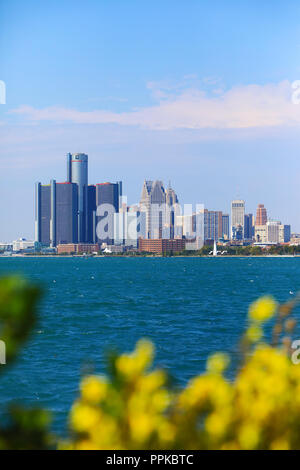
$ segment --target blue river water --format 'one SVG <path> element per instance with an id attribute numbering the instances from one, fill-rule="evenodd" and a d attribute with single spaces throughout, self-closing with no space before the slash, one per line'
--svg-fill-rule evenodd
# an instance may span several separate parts
<path id="1" fill-rule="evenodd" d="M 30 339 L 25 345 L 17 362 L 6 370 L 1 370 L 0 385 L 1 407 L 11 401 L 18 401 L 26 405 L 43 407 L 52 411 L 54 416 L 54 430 L 62 435 L 65 431 L 68 413 L 72 402 L 77 395 L 80 376 L 87 371 L 106 372 L 106 354 L 113 349 L 123 352 L 132 350 L 137 340 L 142 337 L 150 338 L 156 345 L 155 364 L 168 370 L 174 380 L 175 385 L 182 386 L 192 377 L 204 370 L 207 357 L 214 351 L 225 351 L 237 359 L 239 339 L 247 324 L 247 310 L 249 303 L 264 293 L 273 294 L 278 301 L 289 300 L 300 287 L 300 258 L 123 258 L 119 257 L 93 258 L 54 258 L 0 258 L 0 276 L 12 273 L 19 273 L 43 287 L 44 295 L 39 307 L 39 319 Z M 299 317 L 299 307 L 294 316 Z"/>

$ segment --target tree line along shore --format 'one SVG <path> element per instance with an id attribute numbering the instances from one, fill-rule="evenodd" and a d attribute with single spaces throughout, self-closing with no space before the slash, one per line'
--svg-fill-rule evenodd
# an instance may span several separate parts
<path id="1" fill-rule="evenodd" d="M 83 252 L 82 253 L 72 254 L 63 253 L 59 254 L 45 254 L 39 253 L 21 254 L 11 255 L 14 257 L 61 257 L 70 257 L 74 256 L 79 257 L 85 256 L 90 257 L 163 257 L 212 257 L 212 246 L 203 246 L 200 250 L 192 251 L 186 250 L 178 252 L 173 252 L 155 253 L 135 251 L 129 251 L 114 253 L 106 253 L 100 252 L 96 254 L 87 254 Z M 221 246 L 217 246 L 219 252 L 217 256 L 220 257 L 228 257 L 243 256 L 248 257 L 289 256 L 300 256 L 300 246 L 280 245 L 268 247 L 252 246 L 225 246 L 227 247 Z"/>

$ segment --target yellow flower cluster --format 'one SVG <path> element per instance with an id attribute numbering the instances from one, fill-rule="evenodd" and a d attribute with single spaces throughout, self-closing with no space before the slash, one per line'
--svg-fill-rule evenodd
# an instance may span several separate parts
<path id="1" fill-rule="evenodd" d="M 160 370 L 149 371 L 153 358 L 153 346 L 149 341 L 141 340 L 132 354 L 118 356 L 114 361 L 111 377 L 91 376 L 85 378 L 82 383 L 80 396 L 73 406 L 70 416 L 70 424 L 72 435 L 69 441 L 61 443 L 61 448 L 76 449 L 262 449 L 294 449 L 300 447 L 300 367 L 292 364 L 286 348 L 258 343 L 251 351 L 247 350 L 243 364 L 237 373 L 234 381 L 230 382 L 223 376 L 230 360 L 226 355 L 219 353 L 215 354 L 208 359 L 206 372 L 190 381 L 185 389 L 181 391 L 174 390 L 169 386 L 166 374 Z M 277 305 L 271 297 L 263 297 L 250 306 L 249 313 L 250 326 L 245 335 L 247 344 L 257 343 L 262 335 L 262 322 L 268 319 L 276 313 Z"/>
<path id="2" fill-rule="evenodd" d="M 260 321 L 265 321 L 272 317 L 276 311 L 277 305 L 274 299 L 270 296 L 265 296 L 252 303 L 249 309 L 249 315 L 251 319 L 257 321 L 262 322 Z"/>
<path id="3" fill-rule="evenodd" d="M 70 424 L 75 438 L 71 441 L 61 443 L 61 448 L 78 449 L 141 449 L 146 447 L 153 448 L 170 445 L 174 438 L 174 430 L 170 423 L 166 412 L 170 404 L 172 395 L 166 388 L 167 376 L 163 371 L 148 371 L 153 359 L 153 345 L 149 341 L 141 340 L 132 354 L 121 355 L 115 359 L 111 381 L 107 381 L 105 377 L 97 376 L 89 376 L 82 381 L 80 398 L 73 405 L 70 416 Z"/>

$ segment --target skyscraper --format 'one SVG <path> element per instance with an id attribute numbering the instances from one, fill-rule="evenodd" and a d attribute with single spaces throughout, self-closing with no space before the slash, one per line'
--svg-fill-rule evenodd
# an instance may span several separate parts
<path id="1" fill-rule="evenodd" d="M 267 241 L 267 226 L 265 225 L 255 225 L 255 242 L 258 243 L 266 243 Z"/>
<path id="2" fill-rule="evenodd" d="M 263 204 L 259 204 L 257 208 L 255 225 L 262 226 L 262 225 L 266 225 L 267 221 L 267 211 Z"/>
<path id="3" fill-rule="evenodd" d="M 280 225 L 279 230 L 279 243 L 286 243 L 290 241 L 291 237 L 291 226 L 289 225 Z"/>
<path id="4" fill-rule="evenodd" d="M 155 181 L 146 181 L 145 179 L 143 186 L 140 202 L 140 207 L 141 211 L 145 212 L 146 216 L 146 238 L 154 238 L 152 239 L 162 238 L 162 233 L 163 227 L 165 223 L 165 215 L 166 193 L 162 181 L 157 180 Z"/>
<path id="5" fill-rule="evenodd" d="M 254 219 L 252 214 L 245 214 L 244 233 L 244 238 L 250 240 L 254 237 L 254 226 L 253 219 Z"/>
<path id="6" fill-rule="evenodd" d="M 123 187 L 122 181 L 118 181 L 117 184 L 118 184 L 118 188 L 119 202 L 118 204 L 119 210 L 122 205 Z"/>
<path id="7" fill-rule="evenodd" d="M 222 214 L 222 236 L 223 238 L 228 240 L 230 236 L 229 219 L 229 214 Z"/>
<path id="8" fill-rule="evenodd" d="M 166 191 L 166 214 L 164 231 L 166 236 L 164 237 L 167 238 L 173 239 L 175 234 L 175 217 L 177 213 L 177 210 L 178 198 L 175 192 L 171 187 L 169 183 L 169 186 Z"/>
<path id="9" fill-rule="evenodd" d="M 52 179 L 49 185 L 41 185 L 41 183 L 36 183 L 36 202 L 35 225 L 35 240 L 47 246 L 55 246 L 61 243 L 77 243 L 78 239 L 78 186 L 74 183 L 57 183 Z"/>
<path id="10" fill-rule="evenodd" d="M 122 182 L 114 183 L 104 183 L 96 184 L 95 194 L 96 196 L 96 205 L 97 211 L 96 215 L 97 233 L 97 241 L 101 243 L 105 242 L 109 244 L 113 244 L 114 230 L 114 213 L 117 213 L 119 210 L 119 192 L 122 187 Z"/>
<path id="11" fill-rule="evenodd" d="M 170 205 L 168 206 L 173 206 L 178 203 L 178 198 L 174 190 L 174 189 L 171 188 L 170 183 L 166 191 L 166 204 Z"/>
<path id="12" fill-rule="evenodd" d="M 74 183 L 64 182 L 66 183 L 55 183 L 55 215 L 54 219 L 55 223 L 55 245 L 70 243 L 78 243 L 78 216 L 77 218 L 78 210 L 78 186 Z"/>
<path id="13" fill-rule="evenodd" d="M 88 193 L 87 200 L 88 198 L 87 207 L 87 242 L 90 243 L 96 243 L 96 186 L 94 185 L 88 185 Z"/>
<path id="14" fill-rule="evenodd" d="M 138 244 L 138 240 L 140 237 L 143 238 L 145 233 L 145 213 L 141 213 L 135 205 L 131 207 L 124 207 L 120 209 L 119 213 L 114 213 L 114 244 L 119 245 L 124 245 L 127 247 L 133 247 L 137 248 Z"/>
<path id="15" fill-rule="evenodd" d="M 245 205 L 245 201 L 243 200 L 233 200 L 231 203 L 231 238 L 234 239 L 243 239 L 244 237 L 244 227 Z"/>
<path id="16" fill-rule="evenodd" d="M 270 243 L 279 243 L 279 235 L 281 223 L 280 221 L 269 220 L 266 224 L 266 232 L 267 242 Z"/>
<path id="17" fill-rule="evenodd" d="M 77 153 L 73 154 L 69 153 L 67 155 L 67 182 L 74 183 L 78 185 L 78 242 L 86 242 L 88 238 L 88 215 L 87 203 L 88 195 L 87 197 L 88 188 L 88 155 L 81 153 Z"/>
<path id="18" fill-rule="evenodd" d="M 221 211 L 210 211 L 206 209 L 204 209 L 204 239 L 207 240 L 216 240 L 216 241 L 223 236 L 222 213 Z"/>
<path id="19" fill-rule="evenodd" d="M 50 184 L 46 185 L 42 185 L 39 181 L 35 186 L 35 240 L 41 243 L 46 246 L 50 246 L 51 242 L 50 230 L 51 212 L 51 188 Z"/>

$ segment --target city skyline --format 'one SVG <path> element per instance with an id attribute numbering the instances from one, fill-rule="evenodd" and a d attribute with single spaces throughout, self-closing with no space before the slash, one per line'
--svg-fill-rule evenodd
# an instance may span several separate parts
<path id="1" fill-rule="evenodd" d="M 129 202 L 139 202 L 141 181 L 145 179 L 171 181 L 183 203 L 204 202 L 207 207 L 229 212 L 232 198 L 247 200 L 247 212 L 255 213 L 257 202 L 263 201 L 272 217 L 291 224 L 295 231 L 300 232 L 298 181 L 300 177 L 299 145 L 300 106 L 293 102 L 293 83 L 300 79 L 300 67 L 295 59 L 299 52 L 300 36 L 297 18 L 300 11 L 300 6 L 296 0 L 270 6 L 257 1 L 238 3 L 234 1 L 212 3 L 191 1 L 188 8 L 180 1 L 150 2 L 100 2 L 89 0 L 85 3 L 55 0 L 42 8 L 36 0 L 25 2 L 12 0 L 0 3 L 0 80 L 6 84 L 6 104 L 0 104 L 0 165 L 2 172 L 0 196 L 4 202 L 0 217 L 0 239 L 7 240 L 20 236 L 33 237 L 33 184 L 37 179 L 45 180 L 50 173 L 58 182 L 64 178 L 60 160 L 66 149 L 89 154 L 92 159 L 90 179 L 97 175 L 101 181 L 124 181 Z"/>
<path id="2" fill-rule="evenodd" d="M 37 212 L 42 204 L 41 192 L 43 188 L 50 193 L 46 195 L 50 209 L 56 203 L 57 193 L 56 186 L 70 184 L 77 187 L 75 196 L 77 200 L 78 222 L 76 222 L 76 237 L 72 236 L 72 242 L 81 243 L 81 242 L 96 243 L 97 236 L 91 234 L 91 224 L 96 227 L 101 217 L 94 216 L 94 221 L 87 221 L 89 210 L 88 206 L 89 200 L 94 197 L 93 209 L 96 213 L 97 207 L 106 202 L 110 204 L 112 199 L 118 202 L 113 202 L 114 210 L 118 214 L 124 200 L 127 208 L 142 205 L 147 206 L 146 195 L 154 190 L 154 203 L 162 204 L 163 200 L 159 192 L 163 191 L 165 202 L 171 206 L 179 202 L 178 194 L 171 186 L 170 180 L 167 189 L 161 180 L 144 180 L 139 201 L 134 203 L 129 203 L 127 195 L 123 193 L 123 180 L 113 183 L 105 181 L 96 183 L 90 183 L 88 175 L 88 155 L 84 153 L 71 153 L 66 153 L 67 161 L 67 173 L 62 182 L 57 182 L 55 178 L 50 178 L 48 183 L 35 182 L 35 226 L 34 230 L 35 236 L 31 238 L 37 240 L 41 239 L 40 230 L 37 226 L 38 217 Z M 208 221 L 211 217 L 222 218 L 218 223 L 218 228 L 213 237 L 204 235 L 204 239 L 218 239 L 228 232 L 228 238 L 233 240 L 252 238 L 245 235 L 245 223 L 254 228 L 263 219 L 263 224 L 276 221 L 283 217 L 267 217 L 267 209 L 262 203 L 258 203 L 256 211 L 246 213 L 246 200 L 234 199 L 230 202 L 231 209 L 223 210 L 208 207 L 199 201 L 195 204 L 183 202 L 179 204 L 184 215 L 184 206 L 192 206 L 192 211 L 195 215 L 197 206 L 203 205 L 204 213 L 210 213 Z M 51 236 L 48 228 L 49 245 L 56 245 L 56 229 L 56 221 L 50 225 L 54 231 Z M 107 193 L 106 186 L 117 187 L 117 192 L 115 196 Z M 241 238 L 237 237 L 232 228 L 239 226 L 242 230 Z M 58 186 L 63 198 L 66 193 L 62 187 Z M 106 190 L 107 195 L 99 197 L 100 191 Z M 149 226 L 148 215 L 145 220 L 145 227 Z M 205 224 L 212 224 L 217 227 L 217 222 L 205 222 Z M 205 228 L 209 233 L 216 228 Z M 151 238 L 160 238 L 161 234 L 156 237 L 152 233 Z M 86 215 L 83 215 L 83 204 L 87 205 L 84 210 Z M 149 238 L 151 230 L 146 228 Z M 249 216 L 253 221 L 245 221 Z M 234 210 L 238 215 L 233 212 L 233 206 L 237 206 Z M 2 243 L 10 240 L 0 240 Z M 94 195 L 90 194 L 94 188 Z M 229 228 L 224 229 L 224 224 Z M 15 236 L 14 240 L 20 238 Z"/>
<path id="3" fill-rule="evenodd" d="M 85 244 L 87 249 L 96 251 L 96 246 L 111 250 L 109 247 L 115 245 L 127 250 L 134 249 L 142 249 L 142 240 L 166 240 L 170 247 L 175 247 L 173 240 L 185 240 L 186 249 L 196 250 L 213 241 L 251 244 L 288 243 L 291 238 L 291 226 L 267 217 L 267 210 L 262 203 L 258 204 L 255 219 L 252 213 L 245 213 L 245 200 L 232 200 L 230 215 L 222 212 L 205 208 L 204 204 L 180 204 L 178 196 L 171 184 L 166 188 L 161 180 L 144 180 L 140 200 L 137 205 L 130 205 L 123 193 L 123 181 L 113 183 L 109 182 L 89 184 L 88 175 L 89 157 L 84 153 L 73 153 L 68 152 L 66 156 L 67 170 L 66 181 L 60 182 L 50 178 L 50 184 L 35 183 L 35 249 L 48 248 L 52 249 L 56 247 L 58 252 L 62 253 L 64 249 L 73 250 L 76 244 Z M 144 248 L 150 249 L 151 244 L 147 243 Z"/>

